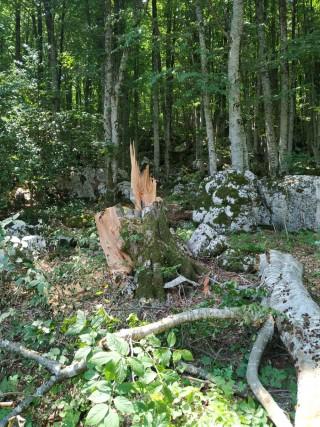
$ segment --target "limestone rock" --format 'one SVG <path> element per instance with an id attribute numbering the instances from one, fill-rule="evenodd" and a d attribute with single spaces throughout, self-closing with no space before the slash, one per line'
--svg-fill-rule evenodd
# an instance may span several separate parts
<path id="1" fill-rule="evenodd" d="M 91 199 L 93 200 L 102 195 L 105 195 L 107 192 L 107 179 L 105 170 L 101 168 L 96 168 L 87 167 L 82 169 L 73 169 L 69 176 L 60 178 L 57 182 L 57 186 L 58 190 L 63 191 L 77 198 Z"/>
<path id="2" fill-rule="evenodd" d="M 320 177 L 315 176 L 297 175 L 292 175 L 275 182 L 269 180 L 263 179 L 258 182 L 258 188 L 260 196 L 263 202 L 263 206 L 256 211 L 256 219 L 259 224 L 264 225 L 272 225 L 277 229 L 286 229 L 289 231 L 295 231 L 303 229 L 308 229 L 318 231 L 320 227 Z"/>
<path id="3" fill-rule="evenodd" d="M 256 261 L 255 256 L 251 255 L 244 255 L 239 251 L 232 249 L 228 249 L 217 258 L 218 264 L 221 268 L 228 271 L 237 272 L 251 273 L 256 271 Z"/>

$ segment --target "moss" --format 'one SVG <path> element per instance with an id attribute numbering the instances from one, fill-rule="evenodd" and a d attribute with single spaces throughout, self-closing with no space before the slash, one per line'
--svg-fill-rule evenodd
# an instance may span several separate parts
<path id="1" fill-rule="evenodd" d="M 121 235 L 124 240 L 124 251 L 129 254 L 133 261 L 138 280 L 138 288 L 135 296 L 149 298 L 163 298 L 165 294 L 163 287 L 165 282 L 175 277 L 178 273 L 183 275 L 192 280 L 196 280 L 202 270 L 198 264 L 190 258 L 180 249 L 170 231 L 164 209 L 161 205 L 156 207 L 141 220 L 126 220 L 123 224 Z"/>
<path id="2" fill-rule="evenodd" d="M 247 178 L 243 175 L 235 172 L 229 175 L 229 181 L 240 186 L 248 184 L 248 182 Z"/>
<path id="3" fill-rule="evenodd" d="M 228 196 L 237 200 L 239 198 L 239 194 L 237 189 L 229 187 L 226 184 L 225 186 L 221 186 L 215 193 L 215 196 L 220 198 L 222 199 L 226 199 Z"/>
<path id="4" fill-rule="evenodd" d="M 223 225 L 230 225 L 232 220 L 231 219 L 225 212 L 221 212 L 215 219 L 214 221 L 216 224 Z"/>

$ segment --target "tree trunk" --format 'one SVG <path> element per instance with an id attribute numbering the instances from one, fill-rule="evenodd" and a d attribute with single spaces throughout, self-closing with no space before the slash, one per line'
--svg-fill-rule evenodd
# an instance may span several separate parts
<path id="1" fill-rule="evenodd" d="M 264 111 L 266 132 L 267 146 L 269 170 L 270 176 L 276 176 L 278 172 L 278 152 L 274 128 L 272 108 L 273 110 L 272 101 L 271 85 L 267 65 L 267 61 L 266 44 L 264 27 L 265 23 L 264 14 L 264 1 L 256 0 L 256 9 L 258 30 L 259 46 L 260 69 L 264 107 Z"/>
<path id="2" fill-rule="evenodd" d="M 294 130 L 295 117 L 296 109 L 296 94 L 295 90 L 296 82 L 296 72 L 294 64 L 293 65 L 293 61 L 290 66 L 290 74 L 289 72 L 290 80 L 290 85 L 289 106 L 288 141 L 288 155 L 290 156 L 293 150 Z M 292 0 L 292 40 L 294 40 L 296 35 L 296 0 Z"/>
<path id="3" fill-rule="evenodd" d="M 246 146 L 246 140 L 242 122 L 241 111 L 240 80 L 240 73 L 239 69 L 240 59 L 240 45 L 243 28 L 243 0 L 233 0 L 233 10 L 230 36 L 231 40 L 228 64 L 228 74 L 229 92 L 228 96 L 229 100 L 229 138 L 231 146 L 232 167 L 242 172 L 248 167 L 248 160 Z"/>
<path id="4" fill-rule="evenodd" d="M 198 28 L 200 47 L 201 70 L 203 77 L 203 91 L 202 95 L 203 99 L 203 104 L 205 119 L 208 144 L 209 175 L 212 176 L 216 173 L 217 169 L 217 164 L 215 148 L 214 131 L 211 114 L 210 107 L 210 99 L 207 87 L 208 83 L 208 68 L 207 53 L 203 23 L 201 7 L 197 1 L 196 6 L 196 13 Z"/>
<path id="5" fill-rule="evenodd" d="M 286 0 L 279 0 L 280 37 L 280 53 L 281 87 L 280 116 L 280 128 L 279 151 L 279 168 L 281 173 L 287 172 L 287 163 L 286 159 L 288 147 L 288 133 L 289 93 L 289 74 L 287 57 L 287 11 Z"/>
<path id="6" fill-rule="evenodd" d="M 180 274 L 191 280 L 195 280 L 202 271 L 199 265 L 185 254 L 172 235 L 161 199 L 156 197 L 157 182 L 150 176 L 148 167 L 142 172 L 140 172 L 133 145 L 130 149 L 131 163 L 131 187 L 135 205 L 135 210 L 130 210 L 126 215 L 120 207 L 109 208 L 95 216 L 96 223 L 99 234 L 101 245 L 104 251 L 110 272 L 118 274 L 128 274 L 135 269 L 138 286 L 136 297 L 155 298 L 161 298 L 165 296 L 164 283 Z"/>
<path id="7" fill-rule="evenodd" d="M 277 326 L 282 340 L 294 360 L 298 378 L 297 405 L 295 419 L 295 427 L 318 427 L 320 423 L 319 395 L 320 383 L 320 348 L 319 344 L 320 328 L 320 308 L 312 299 L 302 282 L 303 266 L 290 255 L 273 250 L 267 255 L 260 255 L 260 273 L 262 277 L 262 283 L 269 292 L 266 303 L 271 308 L 284 315 L 278 317 Z"/>
<path id="8" fill-rule="evenodd" d="M 172 0 L 167 1 L 166 17 L 167 21 L 166 46 L 166 76 L 165 99 L 165 127 L 164 131 L 165 147 L 164 159 L 165 163 L 165 174 L 168 178 L 170 171 L 170 152 L 172 132 L 172 112 L 173 90 L 173 75 L 172 73 L 174 65 L 174 41 L 172 35 L 175 30 L 173 20 L 173 7 Z"/>
<path id="9" fill-rule="evenodd" d="M 44 4 L 46 25 L 47 29 L 48 41 L 48 49 L 49 67 L 51 75 L 51 88 L 52 104 L 53 112 L 59 111 L 60 103 L 59 83 L 58 70 L 57 55 L 56 36 L 55 38 L 54 20 L 52 6 L 52 0 L 43 0 Z"/>
<path id="10" fill-rule="evenodd" d="M 15 5 L 15 59 L 17 62 L 21 62 L 22 58 L 21 53 L 21 4 L 20 0 L 16 0 Z"/>
<path id="11" fill-rule="evenodd" d="M 154 172 L 156 177 L 160 176 L 159 175 L 160 167 L 160 126 L 159 121 L 160 117 L 159 104 L 159 92 L 158 75 L 160 71 L 160 45 L 159 36 L 160 36 L 158 23 L 157 8 L 157 0 L 152 0 L 152 35 L 153 33 L 152 42 L 152 70 L 153 74 L 152 93 L 152 113 L 153 125 L 154 159 Z"/>

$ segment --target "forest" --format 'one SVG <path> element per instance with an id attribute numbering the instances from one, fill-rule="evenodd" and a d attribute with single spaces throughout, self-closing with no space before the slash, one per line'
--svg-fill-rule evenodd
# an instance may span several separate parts
<path id="1" fill-rule="evenodd" d="M 320 0 L 0 0 L 0 427 L 172 427 L 320 427 Z"/>

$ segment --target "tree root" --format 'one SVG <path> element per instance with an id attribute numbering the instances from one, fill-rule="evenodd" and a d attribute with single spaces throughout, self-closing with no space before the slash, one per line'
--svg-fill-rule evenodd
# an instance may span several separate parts
<path id="1" fill-rule="evenodd" d="M 287 416 L 274 400 L 268 391 L 262 385 L 258 377 L 258 370 L 261 358 L 265 348 L 273 336 L 274 328 L 274 321 L 272 317 L 270 317 L 259 332 L 256 340 L 251 351 L 248 363 L 246 376 L 248 384 L 257 399 L 265 409 L 270 419 L 272 420 L 276 427 L 292 427 L 292 424 Z"/>

